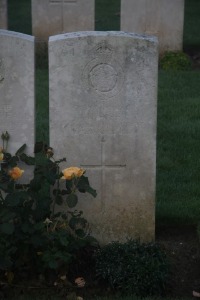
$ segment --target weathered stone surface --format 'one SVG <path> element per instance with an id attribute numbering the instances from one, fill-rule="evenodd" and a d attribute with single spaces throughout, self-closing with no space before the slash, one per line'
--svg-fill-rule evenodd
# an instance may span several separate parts
<path id="1" fill-rule="evenodd" d="M 0 0 L 0 29 L 7 29 L 7 0 Z"/>
<path id="2" fill-rule="evenodd" d="M 37 38 L 42 41 L 48 41 L 48 37 L 52 35 L 68 32 L 71 32 L 83 30 L 94 30 L 94 0 L 36 0 L 32 0 L 32 29 L 33 35 Z"/>
<path id="3" fill-rule="evenodd" d="M 97 190 L 98 195 L 95 199 L 89 196 L 81 197 L 80 206 L 91 225 L 92 234 L 96 236 L 101 243 L 107 243 L 114 240 L 125 241 L 127 237 L 140 238 L 144 241 L 151 241 L 154 237 L 154 231 L 156 148 L 157 67 L 158 56 L 157 49 L 157 39 L 153 37 L 144 37 L 139 35 L 120 32 L 80 32 L 50 37 L 49 46 L 50 105 L 50 144 L 54 149 L 57 158 L 66 157 L 68 166 L 80 166 L 86 170 L 92 186 Z"/>
<path id="4" fill-rule="evenodd" d="M 34 120 L 35 116 L 34 109 L 35 109 L 34 76 L 35 72 L 34 67 L 34 37 L 19 33 L 4 30 L 0 30 L 0 134 L 3 132 L 8 131 L 11 137 L 9 143 L 8 151 L 14 154 L 25 142 L 27 145 L 27 153 L 33 155 L 35 138 L 35 124 Z"/>
<path id="5" fill-rule="evenodd" d="M 166 51 L 175 51 L 182 50 L 183 35 L 184 13 L 184 0 L 121 0 L 121 30 L 138 33 L 145 34 L 156 35 L 159 40 L 159 52 L 162 53 Z"/>

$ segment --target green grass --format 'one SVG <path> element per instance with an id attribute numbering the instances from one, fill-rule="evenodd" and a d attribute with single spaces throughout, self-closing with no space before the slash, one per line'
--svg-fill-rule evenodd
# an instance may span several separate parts
<path id="1" fill-rule="evenodd" d="M 157 142 L 157 208 L 156 215 L 159 223 L 168 222 L 168 223 L 187 222 L 191 223 L 199 221 L 200 209 L 200 174 L 199 170 L 200 162 L 200 157 L 199 153 L 200 145 L 200 141 L 199 137 L 200 131 L 200 84 L 200 72 L 195 71 L 187 72 L 160 72 L 159 76 L 158 111 Z"/>
<path id="2" fill-rule="evenodd" d="M 48 109 L 49 109 L 48 101 L 49 97 L 49 91 L 48 93 L 49 88 L 48 75 L 48 70 L 46 69 L 37 69 L 36 72 L 36 100 L 37 98 L 36 105 L 36 140 L 39 141 L 45 141 L 48 145 L 49 141 L 49 137 L 48 133 L 49 129 L 48 125 L 49 123 Z"/>
<path id="3" fill-rule="evenodd" d="M 200 36 L 199 32 L 200 24 L 200 1 L 198 0 L 185 0 L 185 15 L 184 30 L 183 41 L 184 49 L 196 49 L 200 50 Z"/>
<path id="4" fill-rule="evenodd" d="M 95 29 L 98 31 L 116 30 L 120 30 L 120 0 L 96 0 L 95 5 Z"/>
<path id="5" fill-rule="evenodd" d="M 31 34 L 32 33 L 31 22 L 31 0 L 7 0 L 8 4 L 8 26 L 9 30 L 10 30 L 27 34 Z"/>
<path id="6" fill-rule="evenodd" d="M 200 164 L 200 138 L 200 72 L 194 71 L 180 72 L 169 72 L 159 71 L 158 100 L 158 122 L 157 145 L 157 193 L 156 216 L 157 224 L 169 223 L 198 223 L 200 212 L 200 186 L 199 182 L 200 176 L 199 168 Z M 36 76 L 36 102 L 37 140 L 45 139 L 48 142 L 48 71 L 44 69 L 37 69 Z M 200 49 L 200 37 L 199 33 L 200 23 L 200 0 L 185 0 L 184 49 Z M 119 30 L 120 22 L 120 0 L 96 0 L 95 19 L 96 17 L 96 30 Z M 12 30 L 30 34 L 31 32 L 31 0 L 8 0 L 9 24 L 9 29 Z"/>

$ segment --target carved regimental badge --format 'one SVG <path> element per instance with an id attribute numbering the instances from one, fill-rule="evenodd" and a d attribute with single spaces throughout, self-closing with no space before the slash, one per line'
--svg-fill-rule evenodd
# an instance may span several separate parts
<path id="1" fill-rule="evenodd" d="M 95 58 L 88 62 L 84 69 L 83 73 L 83 77 L 84 81 L 87 86 L 87 88 L 91 89 L 97 93 L 108 98 L 113 97 L 119 93 L 123 85 L 124 79 L 124 73 L 122 68 L 116 60 L 112 58 L 113 54 L 113 48 L 105 42 L 101 42 L 93 49 L 92 53 Z"/>

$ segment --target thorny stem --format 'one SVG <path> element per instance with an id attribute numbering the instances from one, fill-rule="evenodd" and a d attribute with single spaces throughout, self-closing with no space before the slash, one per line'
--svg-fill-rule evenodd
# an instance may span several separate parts
<path id="1" fill-rule="evenodd" d="M 8 144 L 8 140 L 6 140 L 5 152 L 7 152 Z"/>
<path id="2" fill-rule="evenodd" d="M 56 189 L 56 193 L 53 203 L 52 210 L 52 214 L 53 216 L 55 212 L 56 198 L 58 194 L 58 191 L 60 187 L 59 179 L 57 179 L 56 185 L 57 191 Z M 57 175 L 59 175 L 59 167 L 57 164 Z"/>

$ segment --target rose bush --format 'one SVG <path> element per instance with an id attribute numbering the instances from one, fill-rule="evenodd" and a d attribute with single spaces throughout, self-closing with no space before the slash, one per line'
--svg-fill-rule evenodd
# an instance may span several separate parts
<path id="1" fill-rule="evenodd" d="M 76 261 L 76 253 L 86 245 L 97 242 L 90 234 L 89 225 L 87 221 L 83 216 L 83 212 L 75 209 L 78 202 L 78 197 L 79 193 L 89 193 L 96 198 L 96 191 L 91 187 L 83 169 L 76 167 L 69 167 L 60 172 L 60 163 L 67 159 L 55 160 L 53 156 L 53 149 L 41 143 L 36 144 L 35 151 L 35 157 L 28 156 L 24 152 L 26 146 L 24 145 L 12 156 L 7 150 L 9 134 L 2 134 L 3 146 L 0 152 L 0 280 L 9 282 L 9 284 L 18 282 L 27 278 L 36 279 L 43 277 L 53 285 L 61 270 L 67 275 L 68 270 L 70 265 Z M 19 178 L 26 178 L 26 172 L 21 169 L 21 163 L 34 166 L 34 172 L 33 177 L 28 184 L 23 184 L 18 182 Z M 53 278 L 49 279 L 49 274 L 54 274 Z M 65 202 L 65 208 L 63 211 L 63 205 Z"/>

